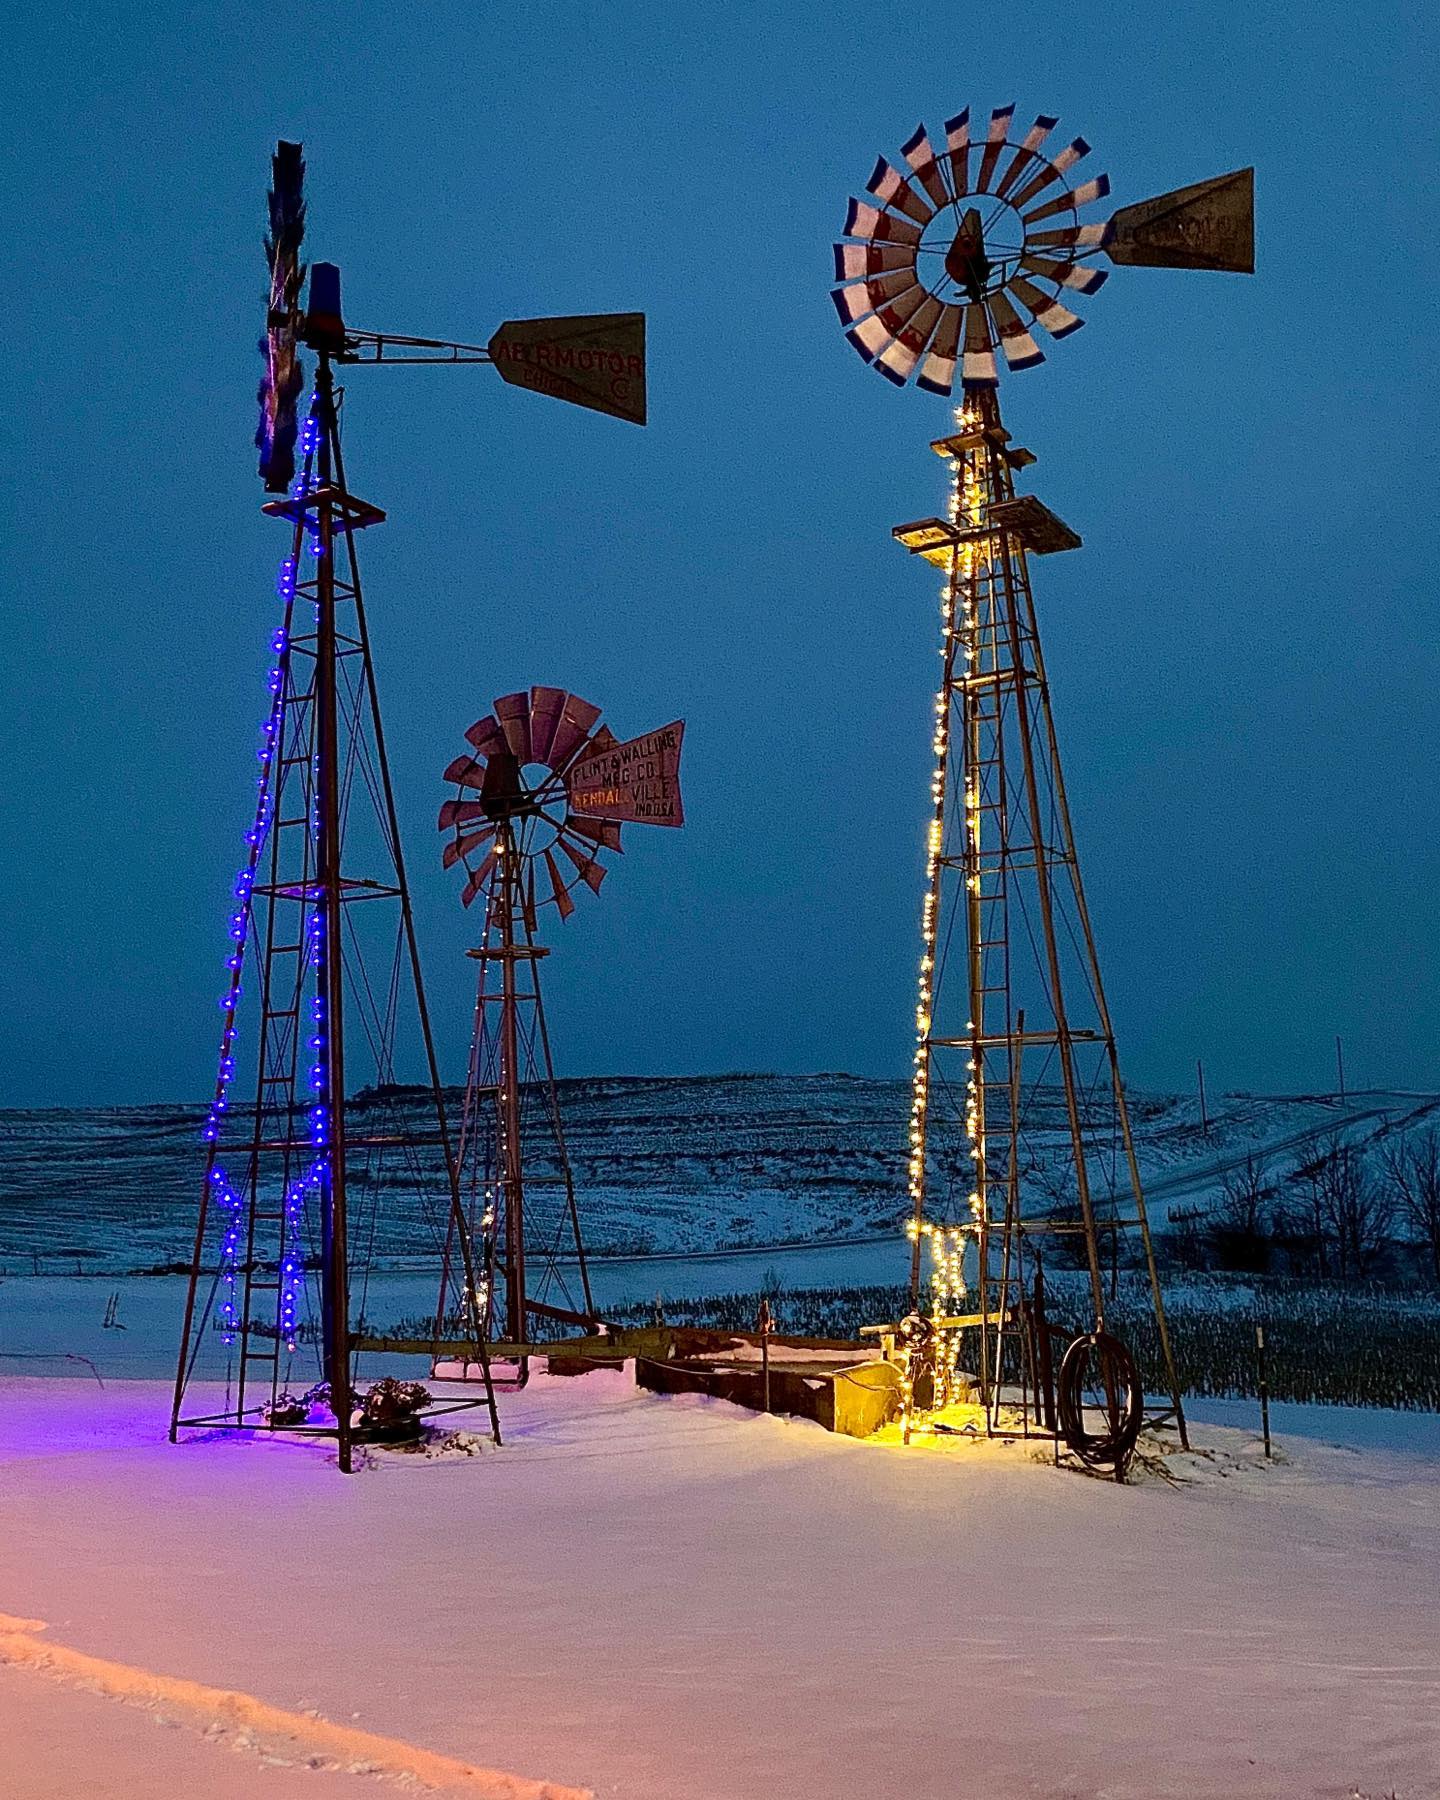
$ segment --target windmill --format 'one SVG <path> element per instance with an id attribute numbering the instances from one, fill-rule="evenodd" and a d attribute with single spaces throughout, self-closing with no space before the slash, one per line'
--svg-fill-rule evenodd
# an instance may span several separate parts
<path id="1" fill-rule="evenodd" d="M 862 199 L 852 199 L 834 255 L 834 303 L 852 347 L 889 382 L 960 397 L 952 431 L 932 444 L 950 471 L 947 514 L 896 527 L 897 541 L 942 570 L 942 677 L 936 700 L 908 1161 L 912 1301 L 918 1308 L 924 1250 L 930 1251 L 931 1318 L 909 1321 L 928 1400 L 951 1394 L 961 1330 L 979 1328 L 980 1385 L 990 1429 L 999 1429 L 1001 1387 L 1021 1384 L 1027 1430 L 1032 1392 L 1041 1429 L 1058 1430 L 1086 1460 L 1121 1467 L 1140 1425 L 1141 1399 L 1133 1362 L 1105 1325 L 1108 1281 L 1123 1230 L 1139 1231 L 1172 1414 L 1184 1440 L 1185 1426 L 1127 1104 L 1075 847 L 1030 580 L 1030 559 L 1080 547 L 1080 538 L 1034 495 L 1016 493 L 1016 477 L 1036 460 L 1001 425 L 997 353 L 1013 371 L 1045 360 L 1033 329 L 1056 341 L 1082 326 L 1070 302 L 1099 290 L 1110 263 L 1253 272 L 1253 171 L 1247 168 L 1146 200 L 1098 221 L 1086 217 L 1109 193 L 1109 177 L 1075 178 L 1090 146 L 1078 136 L 1055 153 L 1047 147 L 1058 120 L 1042 115 L 1020 136 L 1011 105 L 994 111 L 982 138 L 972 141 L 968 110 L 947 121 L 942 147 L 920 126 L 902 148 L 903 168 L 881 156 Z M 1059 1381 L 1059 1415 L 1049 1372 L 1050 1341 L 1033 1276 L 1075 1251 L 1087 1277 L 1091 1329 L 1075 1340 Z M 1099 1382 L 1106 1417 L 1098 1432 L 1087 1429 L 1081 1395 Z M 944 1108 L 959 1147 L 946 1153 L 933 1129 Z"/>
<path id="2" fill-rule="evenodd" d="M 397 362 L 493 363 L 505 381 L 641 424 L 645 419 L 644 317 L 638 313 L 505 322 L 483 346 L 352 330 L 342 316 L 339 269 L 300 260 L 306 225 L 301 146 L 281 141 L 273 158 L 266 248 L 268 285 L 257 445 L 268 514 L 288 526 L 254 807 L 230 917 L 218 1073 L 202 1133 L 206 1149 L 170 1428 L 299 1430 L 336 1439 L 340 1468 L 350 1469 L 354 1437 L 393 1425 L 394 1390 L 358 1394 L 357 1359 L 377 1344 L 361 1329 L 373 1246 L 396 1192 L 408 1195 L 409 1214 L 398 1223 L 410 1247 L 431 1244 L 436 1268 L 448 1252 L 467 1270 L 468 1332 L 485 1373 L 483 1397 L 449 1399 L 431 1411 L 484 1404 L 499 1441 L 469 1239 L 427 1010 L 362 595 L 356 538 L 386 517 L 347 486 L 336 367 Z M 418 1091 L 396 1081 L 407 1030 L 426 1077 Z M 196 1379 L 223 1377 L 224 1405 L 186 1401 Z M 246 1007 L 242 984 L 249 963 L 258 992 Z M 308 402 L 303 353 L 316 358 Z M 298 1396 L 307 1362 L 320 1379 Z M 371 1080 L 362 1097 L 355 1092 L 362 1067 Z"/>
<path id="3" fill-rule="evenodd" d="M 444 865 L 464 869 L 463 906 L 484 900 L 481 943 L 468 953 L 478 961 L 478 986 L 459 1153 L 463 1216 L 472 1236 L 482 1324 L 524 1383 L 534 1317 L 560 1328 L 596 1326 L 573 1175 L 565 1141 L 540 981 L 540 962 L 550 951 L 537 940 L 540 915 L 550 907 L 563 923 L 574 913 L 581 886 L 598 895 L 626 823 L 678 827 L 684 823 L 679 781 L 683 720 L 621 743 L 602 722 L 599 707 L 560 688 L 537 686 L 502 697 L 465 735 L 470 747 L 444 770 L 457 792 L 440 807 Z M 466 1316 L 465 1272 L 447 1247 L 436 1333 Z M 534 1177 L 535 1149 L 542 1149 L 551 1171 L 543 1187 Z"/>

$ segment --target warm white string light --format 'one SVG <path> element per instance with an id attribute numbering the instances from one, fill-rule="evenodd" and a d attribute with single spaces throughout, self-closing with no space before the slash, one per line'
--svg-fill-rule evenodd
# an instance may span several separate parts
<path id="1" fill-rule="evenodd" d="M 930 1067 L 946 797 L 949 769 L 952 690 L 970 679 L 979 658 L 978 585 L 989 557 L 988 540 L 978 538 L 956 544 L 941 598 L 943 680 L 935 700 L 931 794 L 932 812 L 926 840 L 926 880 L 921 923 L 922 947 L 917 984 L 916 1035 L 909 1128 L 908 1191 L 912 1209 L 908 1229 L 911 1240 L 924 1239 L 929 1257 L 930 1311 L 936 1322 L 960 1309 L 968 1293 L 964 1264 L 968 1238 L 977 1229 L 983 1210 L 984 1124 L 975 1021 L 966 1022 L 973 1040 L 966 1081 L 965 1128 L 974 1181 L 969 1198 L 970 1224 L 942 1226 L 925 1218 Z M 951 459 L 952 483 L 947 505 L 950 522 L 963 530 L 977 530 L 984 520 L 986 493 L 981 454 L 972 447 Z M 963 794 L 968 894 L 980 896 L 981 798 L 977 772 L 967 773 Z M 936 1406 L 952 1398 L 958 1333 L 941 1329 L 936 1347 Z M 984 422 L 978 406 L 969 400 L 955 411 L 956 430 L 967 437 L 983 430 Z M 912 1399 L 909 1371 L 902 1380 L 902 1413 L 908 1424 Z M 954 653 L 957 648 L 964 664 L 959 684 L 954 681 Z"/>

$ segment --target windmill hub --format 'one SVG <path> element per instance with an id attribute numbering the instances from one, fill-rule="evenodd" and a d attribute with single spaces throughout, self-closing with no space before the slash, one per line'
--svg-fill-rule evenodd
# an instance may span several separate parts
<path id="1" fill-rule="evenodd" d="M 987 289 L 993 265 L 986 251 L 984 227 L 978 209 L 972 207 L 965 212 L 950 247 L 945 256 L 945 269 L 950 278 L 974 301 L 982 300 Z"/>

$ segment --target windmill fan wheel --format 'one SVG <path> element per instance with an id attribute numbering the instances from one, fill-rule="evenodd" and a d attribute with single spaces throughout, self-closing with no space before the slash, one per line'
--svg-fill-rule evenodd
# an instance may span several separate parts
<path id="1" fill-rule="evenodd" d="M 849 341 L 865 361 L 891 382 L 949 395 L 958 371 L 967 389 L 997 385 L 997 349 L 1010 369 L 1028 368 L 1045 360 L 1031 326 L 1058 340 L 1084 323 L 1065 301 L 1097 291 L 1108 275 L 1085 261 L 1109 243 L 1110 224 L 1083 220 L 1082 212 L 1110 192 L 1107 175 L 1073 183 L 1070 171 L 1091 149 L 1081 137 L 1052 152 L 1046 146 L 1058 119 L 1041 114 L 1023 135 L 1014 130 L 1014 105 L 995 110 L 982 137 L 973 140 L 969 109 L 946 121 L 943 143 L 932 144 L 923 124 L 902 147 L 905 172 L 881 156 L 869 178 L 866 199 L 852 199 L 834 256 L 834 303 Z"/>
<path id="2" fill-rule="evenodd" d="M 453 759 L 443 775 L 458 791 L 439 808 L 439 830 L 450 835 L 443 852 L 444 867 L 462 866 L 468 875 L 461 897 L 466 908 L 489 891 L 502 871 L 509 875 L 531 929 L 539 906 L 554 905 L 563 921 L 576 910 L 571 890 L 581 883 L 597 894 L 608 871 L 601 854 L 622 852 L 620 821 L 573 812 L 567 787 L 566 775 L 588 756 L 615 743 L 614 735 L 600 721 L 600 708 L 560 688 L 537 686 L 497 698 L 491 711 L 464 733 L 472 751 Z"/>

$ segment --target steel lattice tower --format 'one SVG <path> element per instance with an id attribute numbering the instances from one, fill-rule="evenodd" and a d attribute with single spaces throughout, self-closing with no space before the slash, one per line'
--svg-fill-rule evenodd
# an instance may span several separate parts
<path id="1" fill-rule="evenodd" d="M 949 463 L 949 516 L 896 528 L 898 540 L 942 569 L 942 677 L 936 700 L 932 815 L 928 836 L 910 1137 L 911 1285 L 918 1300 L 925 1244 L 931 1249 L 933 1309 L 940 1316 L 966 1312 L 972 1281 L 982 1314 L 982 1383 L 994 1405 L 1004 1381 L 1023 1378 L 1007 1344 L 1047 1238 L 1070 1234 L 1082 1244 L 1096 1330 L 1104 1328 L 1107 1261 L 1126 1227 L 1140 1233 L 1175 1415 L 1183 1421 L 1128 1109 L 1075 846 L 1029 573 L 1029 557 L 1077 547 L 1080 540 L 1033 496 L 1016 497 L 1013 474 L 1034 459 L 1010 444 L 993 387 L 970 392 L 956 415 L 957 432 L 931 446 Z M 961 1161 L 933 1150 L 930 1127 L 943 1109 L 960 1128 Z M 1026 1152 L 1041 1131 L 1062 1146 L 1040 1160 Z M 1044 1116 L 1058 1091 L 1063 1117 Z"/>
<path id="2" fill-rule="evenodd" d="M 539 915 L 549 907 L 562 924 L 574 914 L 579 889 L 599 895 L 627 826 L 680 827 L 684 817 L 679 781 L 683 719 L 622 743 L 601 720 L 601 708 L 562 688 L 538 686 L 503 696 L 465 734 L 471 750 L 451 761 L 444 774 L 457 790 L 440 808 L 438 827 L 449 836 L 441 859 L 466 871 L 462 905 L 485 901 L 482 942 L 468 953 L 478 964 L 477 995 L 459 1155 L 461 1190 L 477 1246 L 481 1313 L 497 1361 L 514 1362 L 516 1382 L 527 1379 L 529 1347 L 558 1328 L 592 1330 L 597 1325 L 544 1008 L 539 966 L 550 950 L 538 941 Z M 437 1314 L 441 1322 L 454 1315 L 457 1267 L 448 1257 Z"/>
<path id="3" fill-rule="evenodd" d="M 354 537 L 386 516 L 348 491 L 340 447 L 335 387 L 328 355 L 322 353 L 311 407 L 301 434 L 302 466 L 290 494 L 262 509 L 291 525 L 291 549 L 280 574 L 283 622 L 273 638 L 272 707 L 262 732 L 258 802 L 236 898 L 217 1085 L 205 1134 L 207 1149 L 171 1421 L 172 1441 L 181 1426 L 309 1430 L 337 1438 L 341 1469 L 351 1468 L 355 1364 L 361 1345 L 353 1308 L 352 1277 L 367 1269 L 378 1206 L 397 1161 L 418 1188 L 426 1184 L 413 1141 L 383 1097 L 361 1129 L 351 1129 L 349 1092 L 361 1048 L 377 1093 L 393 1088 L 401 993 L 408 988 L 423 1049 L 444 1198 L 433 1230 L 437 1259 L 447 1229 L 468 1271 L 471 1255 L 427 1010 L 370 648 Z M 289 1419 L 283 1405 L 308 1326 L 314 1331 L 328 1419 Z M 235 1105 L 246 953 L 259 964 L 253 1090 Z M 207 1333 L 228 1351 L 224 1408 L 185 1415 L 186 1390 L 206 1370 Z M 485 1377 L 492 1432 L 499 1433 L 478 1315 L 472 1299 L 468 1324 Z M 210 1242 L 215 1213 L 221 1217 L 218 1247 Z M 359 837 L 368 865 L 356 868 Z"/>
<path id="4" fill-rule="evenodd" d="M 933 1252 L 931 1319 L 913 1314 L 888 1334 L 907 1343 L 902 1414 L 949 1399 L 961 1333 L 979 1324 L 979 1380 L 993 1429 L 1007 1379 L 1060 1410 L 1059 1431 L 1084 1460 L 1122 1468 L 1139 1434 L 1143 1403 L 1133 1358 L 1104 1327 L 1106 1254 L 1118 1265 L 1119 1232 L 1134 1227 L 1142 1239 L 1166 1381 L 1183 1442 L 1185 1430 L 1125 1096 L 1071 829 L 1027 560 L 1080 542 L 1035 496 L 1014 494 L 1014 473 L 1035 459 L 1010 445 L 996 399 L 1000 364 L 1021 371 L 1046 361 L 1035 330 L 1058 342 L 1083 326 L 1070 303 L 1105 284 L 1101 255 L 1114 264 L 1253 271 L 1253 171 L 1245 168 L 1125 206 L 1105 221 L 1085 217 L 1111 191 L 1108 175 L 1075 176 L 1092 147 L 1080 136 L 1054 149 L 1055 116 L 1042 114 L 1021 134 L 1009 104 L 974 131 L 968 106 L 933 140 L 922 123 L 901 146 L 902 165 L 877 157 L 863 199 L 851 198 L 834 258 L 833 303 L 853 349 L 891 385 L 962 397 L 954 434 L 933 444 L 953 471 L 948 517 L 896 528 L 898 539 L 943 569 L 943 678 L 938 697 L 909 1160 L 912 1299 L 918 1305 L 924 1246 Z M 1071 1342 L 1055 1389 L 1041 1294 L 1028 1309 L 1021 1290 L 1044 1250 L 1080 1241 L 1096 1329 Z M 1102 1432 L 1085 1426 L 1083 1391 L 1092 1366 L 1104 1389 Z M 960 1153 L 947 1155 L 930 1130 L 942 1103 L 959 1124 Z M 959 1303 L 969 1291 L 967 1264 L 974 1266 L 979 1315 Z M 1059 1094 L 1057 1119 L 1037 1116 Z M 1007 1363 L 1011 1343 L 1031 1366 Z"/>

